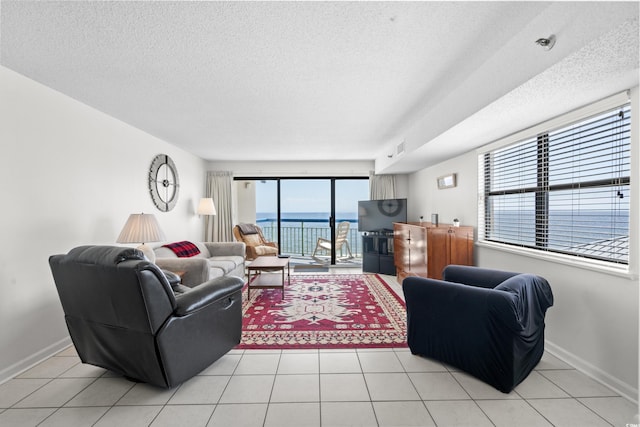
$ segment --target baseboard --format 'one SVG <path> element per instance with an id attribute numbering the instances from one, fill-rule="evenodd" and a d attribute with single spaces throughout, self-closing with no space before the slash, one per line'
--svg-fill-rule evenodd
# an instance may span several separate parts
<path id="1" fill-rule="evenodd" d="M 612 389 L 627 399 L 638 405 L 638 389 L 616 378 L 572 353 L 546 340 L 545 341 L 545 350 L 554 356 L 565 362 L 602 384 Z"/>
<path id="2" fill-rule="evenodd" d="M 66 337 L 57 342 L 22 360 L 0 371 L 0 385 L 50 357 L 56 354 L 72 344 L 70 337 Z"/>

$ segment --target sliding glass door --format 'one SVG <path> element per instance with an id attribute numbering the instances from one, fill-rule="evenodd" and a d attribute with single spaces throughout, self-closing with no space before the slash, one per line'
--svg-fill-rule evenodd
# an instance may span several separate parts
<path id="1" fill-rule="evenodd" d="M 332 263 L 339 264 L 343 263 L 348 264 L 352 264 L 354 259 L 361 263 L 362 257 L 362 240 L 361 235 L 358 231 L 358 200 L 369 200 L 369 183 L 368 179 L 334 179 L 334 187 L 333 198 L 335 205 L 335 211 L 334 216 L 336 225 L 333 230 L 335 245 L 335 257 Z M 342 233 L 345 227 L 347 233 Z"/>
<path id="2" fill-rule="evenodd" d="M 357 201 L 368 199 L 368 178 L 271 178 L 256 181 L 256 222 L 262 227 L 266 237 L 278 242 L 282 254 L 290 255 L 299 262 L 330 264 L 357 263 L 361 262 L 361 240 L 357 228 Z"/>
<path id="3" fill-rule="evenodd" d="M 304 257 L 316 256 L 316 258 L 331 261 L 331 231 L 330 227 L 331 207 L 331 182 L 327 179 L 281 179 L 280 184 L 280 206 L 281 210 L 280 225 L 281 246 L 283 253 Z M 316 250 L 319 244 L 330 250 Z"/>

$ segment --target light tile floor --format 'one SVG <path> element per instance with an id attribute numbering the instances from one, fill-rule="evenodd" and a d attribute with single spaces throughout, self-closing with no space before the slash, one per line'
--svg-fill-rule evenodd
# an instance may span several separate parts
<path id="1" fill-rule="evenodd" d="M 464 373 L 436 361 L 414 356 L 406 348 L 392 349 L 279 351 L 233 350 L 200 374 L 178 387 L 168 390 L 132 383 L 103 369 L 81 364 L 74 348 L 68 348 L 0 386 L 0 426 L 112 426 L 123 427 L 146 426 L 232 427 L 249 426 L 499 426 L 625 426 L 636 422 L 637 406 L 547 352 L 533 373 L 510 394 L 504 394 Z M 400 289 L 393 277 L 384 277 L 398 293 Z M 338 269 L 344 273 L 360 272 Z"/>

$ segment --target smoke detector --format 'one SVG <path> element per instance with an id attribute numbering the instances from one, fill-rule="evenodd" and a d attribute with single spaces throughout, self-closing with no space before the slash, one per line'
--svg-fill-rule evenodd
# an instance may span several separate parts
<path id="1" fill-rule="evenodd" d="M 548 51 L 552 49 L 555 44 L 556 40 L 555 36 L 553 35 L 552 35 L 547 38 L 540 38 L 534 42 L 545 50 Z"/>

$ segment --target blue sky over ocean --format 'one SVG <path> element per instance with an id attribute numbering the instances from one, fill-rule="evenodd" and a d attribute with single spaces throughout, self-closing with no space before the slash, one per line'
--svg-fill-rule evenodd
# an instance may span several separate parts
<path id="1" fill-rule="evenodd" d="M 287 179 L 281 181 L 281 200 L 283 213 L 329 213 L 331 205 L 330 179 Z M 365 179 L 336 180 L 336 212 L 357 214 L 357 201 L 362 200 L 367 200 L 369 195 L 369 182 Z M 276 213 L 277 207 L 276 180 L 256 181 L 256 211 L 260 213 Z"/>

